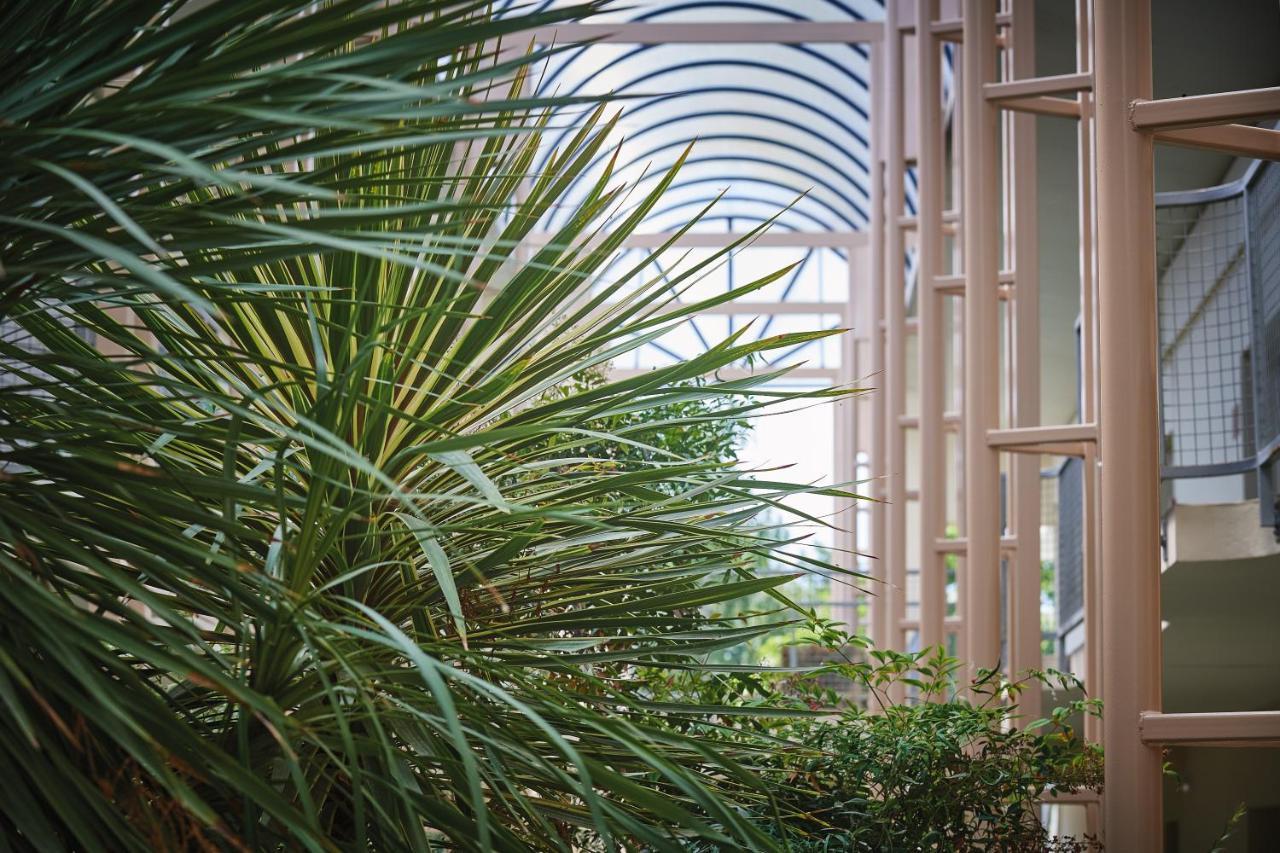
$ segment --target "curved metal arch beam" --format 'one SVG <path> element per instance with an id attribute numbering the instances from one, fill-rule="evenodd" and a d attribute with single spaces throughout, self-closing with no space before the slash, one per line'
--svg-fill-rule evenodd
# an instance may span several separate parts
<path id="1" fill-rule="evenodd" d="M 685 162 L 685 167 L 714 162 L 745 163 L 758 163 L 800 176 L 813 184 L 826 190 L 865 219 L 868 215 L 863 205 L 853 197 L 838 191 L 827 181 L 822 180 L 813 171 L 790 165 L 785 161 L 745 155 L 710 155 L 689 157 Z M 843 177 L 837 167 L 795 146 L 761 137 L 735 134 L 717 134 L 699 137 L 697 141 L 721 140 L 759 143 L 763 145 L 774 145 L 793 151 L 802 157 L 808 157 L 857 189 L 861 189 L 854 180 Z M 650 149 L 617 166 L 613 173 L 616 177 L 652 161 L 661 153 L 687 147 L 693 139 L 680 139 Z M 594 182 L 599 176 L 593 176 L 589 170 L 603 161 L 599 158 L 571 181 L 564 191 L 564 197 L 569 197 L 582 181 Z M 659 168 L 635 181 L 635 187 L 656 175 L 665 174 L 665 168 Z M 756 179 L 746 175 L 735 177 L 726 173 L 725 181 Z M 683 184 L 678 177 L 671 189 L 677 188 Z M 800 188 L 796 188 L 797 194 L 804 191 Z"/>
<path id="2" fill-rule="evenodd" d="M 710 232 L 700 231 L 695 233 L 704 234 L 708 233 L 728 237 L 741 237 L 745 233 L 740 229 L 735 230 L 735 226 L 744 224 L 754 228 L 767 222 L 768 218 L 746 215 L 718 215 L 699 218 L 698 224 L 717 223 L 724 223 L 727 228 L 723 231 L 714 231 Z M 777 220 L 769 227 L 769 233 L 784 234 L 808 235 L 816 233 L 812 230 L 802 230 L 783 220 Z M 793 247 L 779 246 L 771 246 L 762 248 L 779 248 L 812 249 L 832 252 L 841 260 L 847 262 L 846 251 L 832 246 L 811 247 L 802 243 L 798 243 Z M 682 207 L 700 204 L 704 207 L 712 199 L 701 199 L 687 204 L 672 205 L 666 212 L 674 213 Z M 761 248 L 748 243 L 739 247 L 735 251 L 754 248 Z M 681 251 L 678 247 L 671 251 Z M 639 250 L 636 246 L 628 248 Z M 650 251 L 654 250 L 650 247 L 646 247 Z M 823 228 L 822 232 L 829 230 Z"/>
<path id="3" fill-rule="evenodd" d="M 624 244 L 593 278 L 603 279 L 628 257 L 639 254 L 644 262 L 641 266 L 650 265 L 656 268 L 663 277 L 669 281 L 669 275 L 659 261 L 661 255 L 653 250 Z M 842 262 L 847 263 L 848 259 L 844 250 L 823 246 L 795 246 L 796 250 L 803 251 L 804 255 L 797 270 L 791 275 L 782 295 L 777 301 L 785 302 L 803 270 L 820 252 L 830 252 Z M 706 218 L 698 221 L 703 222 L 725 221 L 728 226 L 735 220 L 743 217 L 724 216 Z M 745 249 L 760 248 L 747 244 L 732 250 L 735 257 Z M 789 233 L 805 233 L 777 225 L 780 230 Z M 675 248 L 668 251 L 680 252 L 684 250 Z M 748 220 L 754 222 L 761 223 L 765 220 Z M 725 232 L 727 237 L 735 232 Z"/>
<path id="4" fill-rule="evenodd" d="M 699 210 L 716 201 L 735 201 L 766 206 L 780 213 L 787 203 L 763 197 L 739 195 L 734 196 L 708 195 L 699 197 L 686 201 L 673 203 L 661 208 L 657 208 L 650 214 L 650 219 L 656 219 L 663 216 L 673 215 L 680 210 L 688 208 Z M 793 218 L 806 221 L 815 226 L 810 232 L 790 225 L 786 219 L 776 219 L 772 227 L 785 229 L 794 233 L 827 232 L 847 229 L 837 227 L 803 210 L 792 207 L 783 213 L 788 219 Z M 733 222 L 749 222 L 755 227 L 769 221 L 768 217 L 750 217 L 742 215 L 731 215 L 719 214 L 705 216 L 697 221 L 704 223 L 725 221 L 730 227 Z M 713 179 L 704 179 L 698 183 L 710 183 Z M 859 226 L 849 230 L 860 231 L 864 229 Z"/>
<path id="5" fill-rule="evenodd" d="M 796 203 L 805 202 L 826 211 L 832 215 L 849 230 L 861 230 L 868 220 L 866 211 L 857 205 L 853 205 L 854 212 L 862 218 L 862 226 L 831 205 L 812 195 L 803 195 Z M 802 191 L 792 186 L 776 180 L 747 176 L 743 180 L 787 191 L 794 196 L 802 196 Z M 677 182 L 671 186 L 670 190 L 714 182 L 721 185 L 732 178 L 718 176 Z M 751 158 L 721 156 L 687 160 L 686 165 L 704 162 L 726 161 L 733 162 L 750 162 Z M 813 217 L 813 221 L 821 225 L 823 230 L 842 230 L 837 227 Z M 662 172 L 655 172 L 635 182 L 637 187 L 645 181 L 655 180 Z M 722 200 L 744 199 L 741 195 L 723 195 Z M 554 209 L 547 221 L 553 223 L 559 221 Z M 763 203 L 778 204 L 778 202 L 765 199 L 750 199 Z M 774 166 L 778 164 L 760 160 L 767 165 Z M 620 215 L 630 208 L 625 208 L 619 211 Z M 787 203 L 783 202 L 781 207 L 786 207 Z M 792 205 L 791 210 L 798 209 Z"/>
<path id="6" fill-rule="evenodd" d="M 792 11 L 760 3 L 746 2 L 739 0 L 723 0 L 719 3 L 714 0 L 694 0 L 688 2 L 646 13 L 630 20 L 637 21 L 649 21 L 659 16 L 675 12 L 690 11 L 699 9 L 718 8 L 748 9 L 776 14 L 791 21 L 812 21 L 813 19 Z M 828 4 L 849 15 L 852 20 L 860 21 L 867 20 L 855 11 L 837 0 L 825 0 Z"/>
<path id="7" fill-rule="evenodd" d="M 774 219 L 772 228 L 790 229 L 790 233 L 798 234 L 829 231 L 845 231 L 834 227 L 813 215 L 792 207 L 786 213 L 786 219 Z M 675 215 L 678 211 L 692 208 L 698 210 L 719 199 L 723 200 L 723 196 L 705 196 L 688 202 L 677 202 L 654 212 L 652 218 L 657 220 L 661 216 Z M 733 223 L 750 223 L 753 228 L 768 222 L 768 216 L 727 215 L 705 216 L 698 222 L 722 222 L 732 228 Z M 774 200 L 740 196 L 729 200 L 772 207 L 773 210 L 782 210 L 780 204 Z M 812 229 L 798 228 L 787 221 L 795 218 L 807 224 L 812 224 Z"/>
<path id="8" fill-rule="evenodd" d="M 831 160 L 792 143 L 775 138 L 743 133 L 739 134 L 714 134 L 680 138 L 664 145 L 649 149 L 649 153 L 636 157 L 614 170 L 620 172 L 659 151 L 679 145 L 684 146 L 690 142 L 714 139 L 757 142 L 787 148 L 831 171 L 855 190 L 862 199 L 869 201 L 869 193 L 866 186 Z M 647 126 L 627 137 L 632 142 L 681 122 L 694 121 L 717 116 L 749 118 L 790 127 L 820 139 L 833 149 L 842 153 L 859 172 L 869 178 L 869 169 L 863 161 L 847 147 L 839 146 L 824 135 L 812 132 L 801 123 L 766 114 L 742 110 L 718 110 L 703 112 L 697 111 L 673 117 Z M 600 163 L 613 157 L 612 148 L 598 153 L 583 171 L 584 175 L 589 173 Z M 848 194 L 838 193 L 843 198 L 852 199 Z"/>
<path id="9" fill-rule="evenodd" d="M 612 91 L 621 91 L 665 74 L 716 65 L 759 69 L 800 80 L 824 91 L 834 99 L 843 103 L 865 120 L 869 120 L 869 112 L 832 86 L 790 68 L 765 61 L 730 57 L 713 57 L 705 59 L 692 60 L 650 71 L 632 79 L 623 87 Z M 777 45 L 786 49 L 801 52 L 836 70 L 838 77 L 847 78 L 865 91 L 869 91 L 868 81 L 863 76 L 810 48 L 802 45 Z M 563 73 L 581 60 L 581 54 L 590 44 L 579 49 L 577 56 L 572 49 L 564 53 L 565 60 L 544 78 L 541 89 L 554 84 Z M 646 52 L 665 46 L 654 44 L 641 44 L 614 60 L 607 68 L 616 69 L 624 62 Z M 592 82 L 606 70 L 600 67 L 581 79 L 567 95 L 577 95 L 582 87 Z M 866 59 L 865 49 L 859 55 Z"/>
<path id="10" fill-rule="evenodd" d="M 758 185 L 781 191 L 787 198 L 771 198 L 739 192 L 721 193 L 704 197 L 707 203 L 718 200 L 723 203 L 740 202 L 767 205 L 780 212 L 785 211 L 799 213 L 810 207 L 813 211 L 804 215 L 823 231 L 864 230 L 866 213 L 858 207 L 853 212 L 865 220 L 860 223 L 826 202 L 812 195 L 806 195 L 794 186 L 772 178 L 744 176 L 740 183 Z M 692 178 L 674 184 L 669 191 L 692 188 L 700 185 L 713 184 L 723 187 L 727 179 L 721 175 Z M 658 208 L 649 216 L 650 220 L 671 208 L 688 206 L 687 202 L 681 201 L 663 208 Z M 547 223 L 560 222 L 561 209 L 553 209 L 547 216 Z M 655 171 L 636 183 L 655 180 L 663 173 Z M 615 215 L 623 216 L 635 207 L 636 202 L 618 210 Z M 830 214 L 833 219 L 825 220 L 818 216 L 818 212 Z"/>
<path id="11" fill-rule="evenodd" d="M 646 21 L 663 14 L 707 8 L 746 8 L 773 13 L 797 21 L 808 21 L 812 19 L 791 11 L 762 4 L 731 0 L 703 2 L 693 1 L 647 13 L 627 21 Z M 828 4 L 849 15 L 852 20 L 866 20 L 862 15 L 839 0 L 823 0 Z M 530 11 L 541 12 L 550 9 L 554 4 L 554 0 L 545 0 Z M 519 0 L 507 0 L 499 4 L 503 12 L 519 3 Z"/>
<path id="12" fill-rule="evenodd" d="M 692 110 L 646 125 L 643 129 L 632 134 L 629 138 L 634 139 L 655 128 L 663 127 L 678 121 L 715 117 L 759 119 L 787 126 L 819 139 L 833 149 L 846 153 L 848 159 L 864 173 L 869 174 L 869 167 L 865 161 L 852 153 L 851 147 L 837 142 L 825 132 L 820 132 L 800 121 L 769 113 L 746 109 L 728 109 L 702 110 Z M 841 122 L 801 100 L 750 87 L 707 87 L 685 93 L 657 97 L 643 102 L 626 112 L 626 116 L 630 119 L 650 108 L 662 106 L 667 101 L 698 98 L 703 96 L 712 97 L 719 94 L 747 94 L 765 99 L 778 100 L 798 107 L 828 121 L 853 137 L 858 144 L 859 150 L 869 150 L 869 141 L 856 129 Z"/>
<path id="13" fill-rule="evenodd" d="M 869 121 L 869 112 L 845 96 L 834 87 L 795 70 L 764 61 L 723 57 L 688 61 L 644 73 L 624 85 L 613 89 L 614 93 L 622 92 L 660 76 L 700 68 L 723 65 L 735 68 L 754 68 L 798 80 L 822 91 L 835 100 L 844 104 L 864 121 Z M 868 80 L 803 46 L 786 45 L 785 47 L 813 55 L 822 62 L 835 68 L 841 77 L 847 77 L 869 94 Z M 558 80 L 561 75 L 579 61 L 583 47 L 577 56 L 572 56 L 572 51 L 566 52 L 564 61 L 544 78 L 540 86 L 544 91 Z M 646 44 L 637 46 L 611 63 L 607 68 L 614 70 L 627 60 L 663 45 Z M 569 97 L 580 94 L 581 90 L 605 72 L 606 68 L 600 67 L 581 79 L 564 96 Z M 662 96 L 682 93 L 657 93 Z"/>
<path id="14" fill-rule="evenodd" d="M 658 96 L 635 107 L 627 115 L 632 117 L 648 108 L 669 100 L 697 95 L 738 94 L 781 101 L 797 107 L 837 126 L 840 130 L 849 134 L 860 144 L 861 148 L 869 150 L 869 140 L 862 132 L 835 116 L 819 109 L 812 103 L 796 97 L 748 86 L 709 86 L 690 92 Z M 577 129 L 570 125 L 560 130 L 553 143 L 540 154 L 539 167 L 544 167 L 552 152 L 561 146 L 566 138 Z M 867 165 L 854 155 L 849 155 L 865 172 L 869 171 Z"/>

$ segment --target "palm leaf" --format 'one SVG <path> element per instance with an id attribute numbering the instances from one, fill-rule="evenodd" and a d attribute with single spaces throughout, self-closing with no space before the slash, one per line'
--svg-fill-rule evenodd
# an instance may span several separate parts
<path id="1" fill-rule="evenodd" d="M 717 714 L 717 707 L 667 707 L 621 689 L 634 665 L 691 665 L 693 657 L 772 628 L 706 618 L 702 605 L 779 586 L 786 578 L 750 576 L 750 562 L 779 548 L 754 518 L 803 487 L 752 479 L 714 459 L 603 460 L 599 448 L 647 446 L 614 426 L 620 413 L 692 399 L 737 398 L 736 417 L 772 401 L 830 394 L 780 394 L 749 381 L 688 383 L 755 353 L 807 341 L 805 334 L 725 343 L 681 365 L 563 395 L 565 380 L 637 345 L 701 307 L 670 303 L 668 282 L 643 281 L 639 265 L 607 287 L 593 282 L 673 178 L 617 215 L 621 192 L 607 171 L 552 241 L 525 258 L 520 245 L 609 141 L 613 125 L 598 108 L 540 174 L 529 174 L 550 110 L 566 101 L 525 95 L 525 75 L 537 52 L 510 61 L 499 41 L 583 13 L 583 8 L 492 18 L 485 3 L 278 0 L 24 2 L 0 11 L 0 160 L 4 387 L 0 387 L 0 570 L 4 571 L 0 763 L 21 790 L 0 803 L 0 824 L 20 847 L 124 851 L 149 848 L 568 849 L 575 826 L 604 843 L 677 850 L 685 835 L 760 850 L 776 844 L 740 816 L 739 805 L 768 803 L 771 791 L 747 768 L 774 743 L 677 736 L 659 717 Z"/>

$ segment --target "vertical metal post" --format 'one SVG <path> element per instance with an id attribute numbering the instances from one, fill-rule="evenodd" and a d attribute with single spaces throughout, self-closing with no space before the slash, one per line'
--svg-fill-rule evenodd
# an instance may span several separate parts
<path id="1" fill-rule="evenodd" d="M 1012 124 L 1012 144 L 1009 153 L 1013 183 L 1012 245 L 1013 249 L 1015 342 L 1012 355 L 1015 368 L 1012 421 L 1014 427 L 1031 427 L 1040 425 L 1039 268 L 1036 200 L 1037 196 L 1036 116 L 1016 112 L 1008 117 Z M 1042 666 L 1040 612 L 1040 505 L 1041 501 L 1040 456 L 1032 454 L 1015 454 L 1011 462 L 1011 508 L 1017 547 L 1010 560 L 1009 665 L 1013 674 Z M 1035 77 L 1034 0 L 1013 0 L 1009 36 L 1013 80 Z M 1031 719 L 1040 718 L 1041 693 L 1037 688 L 1020 697 L 1021 712 Z"/>
<path id="2" fill-rule="evenodd" d="M 906 565 L 905 507 L 906 503 L 905 472 L 906 464 L 905 437 L 900 420 L 905 411 L 905 311 L 904 296 L 905 266 L 903 232 L 899 220 L 904 210 L 904 138 L 902 36 L 898 18 L 900 4 L 888 3 L 884 28 L 884 100 L 887 141 L 885 157 L 886 232 L 883 281 L 886 329 L 885 360 L 886 409 L 885 414 L 887 499 L 885 540 L 882 552 L 887 571 L 885 601 L 886 647 L 898 649 L 902 647 L 901 621 L 905 615 Z M 891 694 L 892 698 L 901 698 L 899 690 Z"/>
<path id="3" fill-rule="evenodd" d="M 855 318 L 861 317 L 855 247 L 851 245 L 846 250 L 846 287 L 844 299 L 840 306 L 840 326 L 847 330 L 839 339 L 840 360 L 835 383 L 838 387 L 851 387 L 857 374 L 861 342 L 854 329 Z M 856 461 L 861 439 L 860 401 L 855 398 L 842 398 L 835 404 L 834 419 L 833 468 L 843 478 L 856 469 Z M 835 562 L 846 570 L 856 570 L 859 545 L 856 501 L 840 497 L 834 500 L 835 520 Z M 829 593 L 834 618 L 845 623 L 854 633 L 864 629 L 857 624 L 856 589 L 836 578 Z M 822 251 L 811 248 L 808 252 Z"/>
<path id="4" fill-rule="evenodd" d="M 957 534 L 963 536 L 967 529 L 968 507 L 965 497 L 967 479 L 965 469 L 966 461 L 964 413 L 967 403 L 965 368 L 964 300 L 962 296 L 952 300 L 952 341 L 955 393 L 952 405 L 960 420 L 956 432 L 951 488 L 955 496 Z M 957 214 L 957 234 L 952 246 L 951 274 L 962 274 L 964 267 L 965 214 L 964 181 L 964 128 L 965 124 L 963 50 L 956 44 L 953 53 L 953 76 L 952 153 L 953 174 L 952 205 Z M 968 615 L 965 591 L 967 580 L 967 546 L 957 562 L 956 580 L 957 592 L 957 613 L 954 622 L 956 658 L 968 660 L 967 635 Z"/>
<path id="5" fill-rule="evenodd" d="M 1096 273 L 1094 201 L 1096 194 L 1093 143 L 1094 96 L 1091 90 L 1079 94 L 1081 114 L 1078 126 L 1078 171 L 1081 331 L 1081 379 L 1080 420 L 1084 423 L 1097 423 L 1096 318 Z M 1096 447 L 1086 447 L 1082 485 L 1082 577 L 1084 590 L 1085 666 L 1084 678 L 1086 691 L 1091 697 L 1102 699 L 1102 626 L 1098 551 L 1099 511 L 1097 489 L 1097 456 Z M 1092 73 L 1092 0 L 1076 0 L 1077 72 Z M 1102 739 L 1101 724 L 1095 717 L 1085 719 L 1085 737 L 1094 743 Z"/>
<path id="6" fill-rule="evenodd" d="M 1134 131 L 1128 121 L 1131 101 L 1152 96 L 1150 0 L 1128 0 L 1122 3 L 1100 3 L 1094 11 L 1094 86 L 1096 110 L 1099 396 L 1102 587 L 1104 648 L 1105 842 L 1109 849 L 1137 853 L 1161 849 L 1161 756 L 1159 748 L 1145 745 L 1139 737 L 1140 713 L 1160 708 L 1159 495 L 1153 150 L 1151 137 Z"/>
<path id="7" fill-rule="evenodd" d="M 921 649 L 944 644 L 945 592 L 945 563 L 936 543 L 944 534 L 946 484 L 943 407 L 944 342 L 941 298 L 934 283 L 941 270 L 943 181 L 940 48 L 932 33 L 931 23 L 936 16 L 937 0 L 917 0 L 915 19 L 918 135 L 917 266 L 919 401 L 920 479 L 919 490 L 920 580 L 919 633 Z"/>
<path id="8" fill-rule="evenodd" d="M 997 426 L 999 393 L 997 276 L 1000 244 L 998 133 L 998 111 L 984 98 L 983 84 L 995 81 L 996 64 L 995 0 L 972 0 L 963 6 L 964 202 L 965 286 L 965 432 L 967 528 L 967 550 L 964 610 L 968 658 L 975 667 L 995 668 L 1000 656 L 999 511 L 999 474 L 997 453 L 987 445 L 987 430 Z"/>
<path id="9" fill-rule="evenodd" d="M 871 321 L 869 371 L 880 388 L 871 399 L 870 437 L 868 442 L 869 456 L 870 495 L 880 501 L 886 497 L 884 464 L 886 424 L 885 325 L 885 245 L 884 175 L 885 95 L 882 85 L 885 49 L 882 44 L 872 44 L 870 49 L 871 101 L 871 212 L 870 274 L 867 286 Z M 876 589 L 868 607 L 872 641 L 878 646 L 886 645 L 889 637 L 886 601 L 887 563 L 885 556 L 885 505 L 877 501 L 870 506 L 870 551 L 879 557 L 872 572 L 883 583 Z M 884 40 L 892 39 L 895 35 L 886 30 Z"/>

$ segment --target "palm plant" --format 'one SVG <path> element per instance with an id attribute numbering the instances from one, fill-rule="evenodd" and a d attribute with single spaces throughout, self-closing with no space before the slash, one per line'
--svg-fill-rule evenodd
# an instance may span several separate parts
<path id="1" fill-rule="evenodd" d="M 839 570 L 785 550 L 752 520 L 798 487 L 752 479 L 722 462 L 648 447 L 627 413 L 669 405 L 675 431 L 689 400 L 734 400 L 723 416 L 741 418 L 780 395 L 764 387 L 776 373 L 734 381 L 690 381 L 772 347 L 790 347 L 812 336 L 727 341 L 691 361 L 630 379 L 556 391 L 705 306 L 676 299 L 705 263 L 671 282 L 642 280 L 639 265 L 603 285 L 594 278 L 672 180 L 635 200 L 604 175 L 550 242 L 529 249 L 527 237 L 605 145 L 614 124 L 592 106 L 571 142 L 533 173 L 543 127 L 566 101 L 526 96 L 523 83 L 538 51 L 515 56 L 498 48 L 520 31 L 583 14 L 586 7 L 499 17 L 466 0 L 16 0 L 0 9 L 0 307 L 4 380 L 0 392 L 0 771 L 9 782 L 0 815 L 8 845 L 22 849 L 565 849 L 582 826 L 606 849 L 622 844 L 674 850 L 686 835 L 727 846 L 766 850 L 776 843 L 737 807 L 768 810 L 772 794 L 750 768 L 773 743 L 680 736 L 658 718 L 723 711 L 695 704 L 646 702 L 629 677 L 633 666 L 697 667 L 695 655 L 756 637 L 771 625 L 703 616 L 702 605 L 778 588 L 787 578 L 750 573 L 762 553 L 804 569 Z M 600 458 L 609 444 L 646 450 Z"/>

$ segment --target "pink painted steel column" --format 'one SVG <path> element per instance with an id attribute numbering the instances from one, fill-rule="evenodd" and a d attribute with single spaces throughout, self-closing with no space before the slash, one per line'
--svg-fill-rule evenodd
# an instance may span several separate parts
<path id="1" fill-rule="evenodd" d="M 884 143 L 886 118 L 883 85 L 885 41 L 896 36 L 886 29 L 881 42 L 870 46 L 871 111 L 871 214 L 870 275 L 868 285 L 871 323 L 869 369 L 878 390 L 872 395 L 869 446 L 870 495 L 881 501 L 885 498 L 885 435 L 886 431 L 885 316 L 884 281 L 885 276 Z M 888 563 L 885 558 L 885 504 L 873 503 L 870 508 L 870 548 L 864 549 L 876 557 L 872 574 L 883 583 L 872 590 L 874 594 L 869 603 L 871 638 L 877 646 L 886 646 L 889 635 L 885 599 Z"/>
<path id="2" fill-rule="evenodd" d="M 919 635 L 921 649 L 944 644 L 945 592 L 945 564 L 936 542 L 944 536 L 946 487 L 943 406 L 944 343 L 941 299 L 934 282 L 941 271 L 943 180 L 943 146 L 941 114 L 941 69 L 939 45 L 931 33 L 931 22 L 936 18 L 937 0 L 916 0 L 915 24 L 918 95 L 916 102 L 918 120 L 917 273 L 918 325 L 920 478 L 919 491 L 920 578 Z"/>
<path id="3" fill-rule="evenodd" d="M 1152 96 L 1150 0 L 1099 3 L 1094 12 L 1094 37 L 1097 179 L 1098 335 L 1100 379 L 1101 529 L 1102 617 L 1104 638 L 1105 749 L 1104 840 L 1109 850 L 1152 853 L 1162 848 L 1161 750 L 1140 741 L 1140 713 L 1160 709 L 1159 496 L 1153 150 L 1151 137 L 1134 131 L 1128 122 L 1131 101 Z"/>
<path id="4" fill-rule="evenodd" d="M 1093 249 L 1096 224 L 1094 217 L 1095 185 L 1093 135 L 1094 96 L 1091 90 L 1080 93 L 1080 119 L 1078 123 L 1079 220 L 1080 260 L 1080 322 L 1081 380 L 1080 420 L 1085 423 L 1097 423 L 1096 318 L 1096 257 Z M 1087 695 L 1102 700 L 1102 623 L 1098 558 L 1099 504 L 1097 490 L 1097 445 L 1085 448 L 1082 499 L 1082 569 L 1084 593 L 1085 663 L 1084 681 Z M 1093 68 L 1091 0 L 1076 0 L 1077 51 L 1077 72 L 1092 74 Z M 1093 743 L 1102 739 L 1101 722 L 1093 716 L 1085 718 L 1084 736 Z"/>
<path id="5" fill-rule="evenodd" d="M 1013 354 L 1015 377 L 1012 423 L 1016 428 L 1041 425 L 1040 401 L 1039 244 L 1037 213 L 1036 115 L 1018 112 L 1008 115 L 1012 123 L 1011 170 L 1013 183 L 1013 247 L 1015 344 Z M 1016 549 L 1009 562 L 1009 667 L 1013 674 L 1041 666 L 1040 583 L 1041 570 L 1040 537 L 1041 483 L 1039 455 L 1018 453 L 1011 458 L 1011 501 Z M 1010 39 L 1013 80 L 1036 77 L 1034 0 L 1012 0 Z M 1041 693 L 1038 689 L 1025 692 L 1018 704 L 1029 720 L 1040 718 Z"/>
<path id="6" fill-rule="evenodd" d="M 902 36 L 898 19 L 899 3 L 887 3 L 884 30 L 884 103 L 886 121 L 885 218 L 884 297 L 886 328 L 885 368 L 886 400 L 885 414 L 887 507 L 883 554 L 888 582 L 885 590 L 886 622 L 886 647 L 899 650 L 903 648 L 900 620 L 904 619 L 906 583 L 905 556 L 906 456 L 904 434 L 899 418 L 905 413 L 905 318 L 904 289 L 905 275 L 903 233 L 898 221 L 904 210 L 904 137 Z M 892 698 L 900 699 L 902 690 L 891 691 Z"/>
<path id="7" fill-rule="evenodd" d="M 983 85 L 996 79 L 995 0 L 969 0 L 963 9 L 964 209 L 965 281 L 965 428 L 967 531 L 965 617 L 967 657 L 975 667 L 996 668 L 1000 657 L 999 506 L 998 454 L 986 444 L 987 430 L 997 427 L 999 395 L 997 278 L 1000 246 L 998 128 L 997 110 L 984 97 Z"/>

